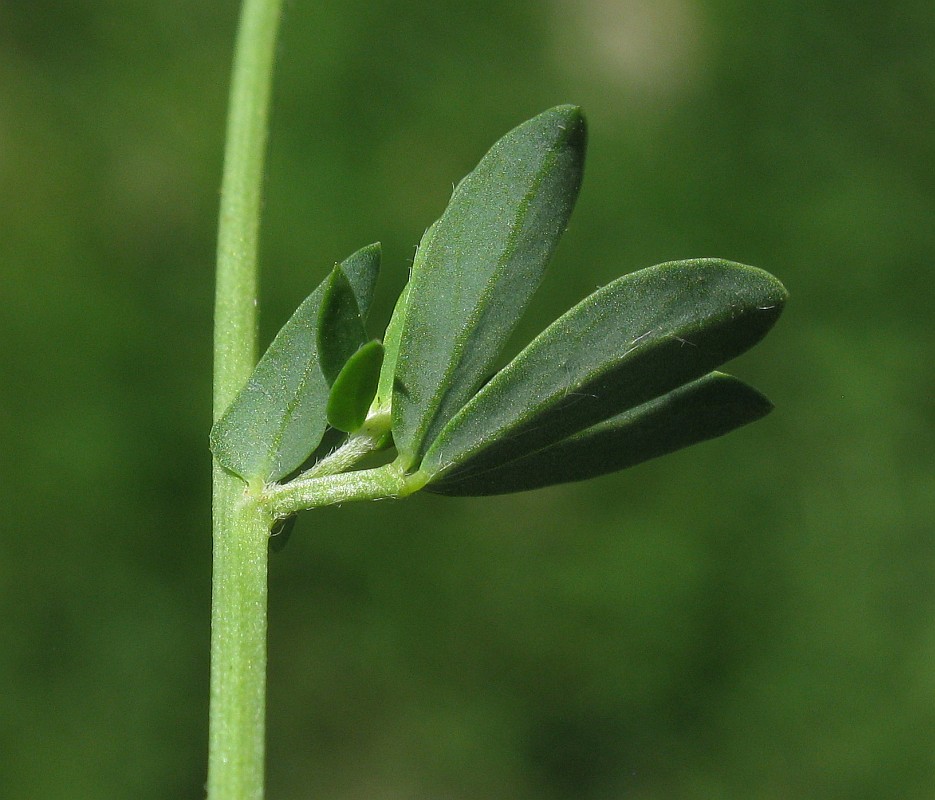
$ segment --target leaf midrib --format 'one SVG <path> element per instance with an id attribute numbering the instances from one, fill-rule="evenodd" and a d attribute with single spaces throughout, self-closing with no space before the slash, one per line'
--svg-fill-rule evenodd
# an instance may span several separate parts
<path id="1" fill-rule="evenodd" d="M 437 427 L 438 412 L 441 408 L 446 397 L 450 395 L 454 388 L 451 378 L 457 374 L 463 352 L 469 339 L 469 334 L 477 330 L 484 315 L 479 309 L 486 306 L 497 282 L 494 278 L 501 275 L 507 262 L 512 258 L 520 232 L 521 225 L 538 190 L 558 156 L 560 146 L 567 143 L 565 138 L 552 147 L 543 161 L 534 180 L 518 205 L 518 210 L 513 219 L 513 224 L 505 246 L 495 269 L 467 319 L 467 323 L 462 329 L 462 335 L 456 338 L 456 345 L 452 352 L 454 356 L 449 362 L 449 366 L 443 374 L 444 380 L 439 383 L 440 389 L 432 396 L 434 412 L 421 431 L 420 442 L 415 455 L 420 461 L 434 440 L 428 441 L 433 426 L 443 429 L 447 421 Z M 456 414 L 467 404 L 468 400 L 454 413 Z"/>

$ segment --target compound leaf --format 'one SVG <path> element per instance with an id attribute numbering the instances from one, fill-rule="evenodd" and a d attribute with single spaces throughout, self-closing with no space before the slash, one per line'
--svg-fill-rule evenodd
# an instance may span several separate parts
<path id="1" fill-rule="evenodd" d="M 649 401 L 703 375 L 751 347 L 764 336 L 778 318 L 787 295 L 780 281 L 762 270 L 722 260 L 706 259 L 665 263 L 624 276 L 595 292 L 553 323 L 500 372 L 455 416 L 428 450 L 421 468 L 428 476 L 441 475 L 469 462 L 473 471 L 483 471 L 548 446 L 590 426 Z"/>
<path id="2" fill-rule="evenodd" d="M 720 373 L 713 373 L 544 448 L 481 471 L 473 470 L 470 460 L 426 487 L 427 491 L 450 495 L 487 495 L 521 491 L 590 478 L 621 470 L 700 442 L 715 438 L 763 417 L 772 410 L 772 404 L 759 392 L 733 377 Z"/>
<path id="3" fill-rule="evenodd" d="M 437 434 L 474 394 L 527 305 L 568 222 L 582 179 L 586 135 L 584 117 L 576 106 L 558 106 L 526 122 L 500 139 L 456 189 L 447 208 L 430 233 L 420 266 L 413 269 L 393 382 L 393 436 L 403 459 L 413 466 Z"/>

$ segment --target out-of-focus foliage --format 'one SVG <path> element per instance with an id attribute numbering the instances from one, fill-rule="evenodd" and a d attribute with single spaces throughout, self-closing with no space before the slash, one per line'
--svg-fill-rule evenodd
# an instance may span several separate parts
<path id="1" fill-rule="evenodd" d="M 590 119 L 589 164 L 574 220 L 511 352 L 573 303 L 622 272 L 677 258 L 711 255 L 757 265 L 777 275 L 793 294 L 781 327 L 736 370 L 777 404 L 768 420 L 724 438 L 595 482 L 491 499 L 431 498 L 333 508 L 304 517 L 270 571 L 270 798 L 789 798 L 929 798 L 935 771 L 935 346 L 929 310 L 935 234 L 935 8 L 927 1 L 750 4 L 715 0 L 602 0 L 496 3 L 353 2 L 289 4 L 277 72 L 263 240 L 263 344 L 338 259 L 377 238 L 384 243 L 384 273 L 370 320 L 383 324 L 425 227 L 444 209 L 450 189 L 503 131 L 556 102 L 581 103 Z M 0 430 L 0 797 L 199 797 L 205 775 L 209 580 L 209 399 L 213 243 L 228 71 L 237 3 L 10 0 L 0 5 L 0 272 L 2 276 Z"/>

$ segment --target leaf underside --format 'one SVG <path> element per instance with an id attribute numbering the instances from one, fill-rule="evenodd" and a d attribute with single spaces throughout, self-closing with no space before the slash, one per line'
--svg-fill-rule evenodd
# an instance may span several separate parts
<path id="1" fill-rule="evenodd" d="M 425 473 L 439 478 L 469 462 L 473 472 L 484 471 L 541 449 L 608 418 L 649 401 L 702 376 L 751 347 L 765 335 L 780 313 L 787 294 L 779 281 L 761 270 L 730 262 L 708 259 L 661 264 L 623 277 L 595 292 L 552 324 L 499 373 L 455 416 L 429 449 L 421 466 Z"/>
<path id="2" fill-rule="evenodd" d="M 475 169 L 458 185 L 446 210 L 426 238 L 419 268 L 413 269 L 407 306 L 395 368 L 392 406 L 394 438 L 403 460 L 414 466 L 428 445 L 476 391 L 526 307 L 565 228 L 578 193 L 582 175 L 586 134 L 583 116 L 577 107 L 560 105 L 519 126 L 494 145 Z"/>
<path id="3" fill-rule="evenodd" d="M 631 467 L 643 462 L 722 435 L 765 416 L 773 405 L 759 392 L 733 377 L 720 373 L 712 373 L 704 377 L 544 448 L 488 468 L 478 468 L 469 461 L 427 486 L 427 490 L 439 494 L 468 496 L 489 495 L 523 491 L 567 482 L 584 480 Z"/>

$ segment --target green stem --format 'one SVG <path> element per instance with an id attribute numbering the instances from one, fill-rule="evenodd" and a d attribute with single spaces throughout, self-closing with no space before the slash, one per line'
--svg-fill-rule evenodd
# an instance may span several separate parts
<path id="1" fill-rule="evenodd" d="M 292 482 L 332 475 L 347 471 L 365 457 L 377 451 L 389 432 L 390 423 L 389 414 L 381 413 L 370 416 L 361 430 L 355 433 L 336 450 L 323 458 L 296 478 Z"/>
<path id="2" fill-rule="evenodd" d="M 424 487 L 428 477 L 420 473 L 406 474 L 399 459 L 392 463 L 376 468 L 319 477 L 300 477 L 286 484 L 274 484 L 265 489 L 261 502 L 273 518 L 283 518 L 299 511 L 350 501 L 375 500 L 405 497 Z"/>
<path id="3" fill-rule="evenodd" d="M 270 518 L 241 480 L 213 465 L 213 554 L 210 718 L 208 788 L 209 800 L 261 800 L 263 795 L 265 712 L 267 551 Z M 219 219 L 214 349 L 214 419 L 218 418 L 251 374 L 256 360 L 257 344 L 256 323 L 258 235 L 271 80 L 281 0 L 244 0 L 235 49 Z"/>
<path id="4" fill-rule="evenodd" d="M 210 722 L 209 745 L 208 800 L 259 800 L 263 797 L 264 769 L 267 597 L 267 563 L 270 519 L 255 502 L 245 497 L 240 481 L 239 502 L 223 502 L 215 506 L 214 566 L 212 596 Z M 229 501 L 232 495 L 222 490 L 216 497 Z M 215 467 L 215 479 L 224 481 L 220 468 Z"/>

